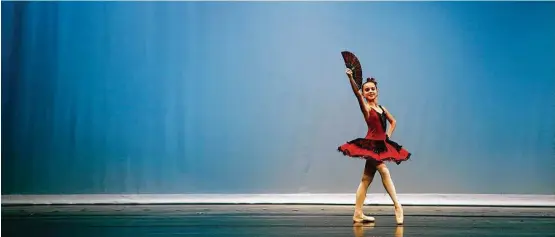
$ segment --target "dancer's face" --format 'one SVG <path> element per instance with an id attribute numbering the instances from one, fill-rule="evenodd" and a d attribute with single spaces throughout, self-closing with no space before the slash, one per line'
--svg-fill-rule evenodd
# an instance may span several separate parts
<path id="1" fill-rule="evenodd" d="M 374 82 L 368 82 L 364 84 L 362 89 L 363 97 L 370 101 L 376 99 L 378 95 L 378 90 Z"/>

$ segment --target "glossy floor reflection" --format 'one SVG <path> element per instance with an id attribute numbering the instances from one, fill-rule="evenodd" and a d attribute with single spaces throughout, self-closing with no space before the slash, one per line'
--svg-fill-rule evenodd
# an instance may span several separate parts
<path id="1" fill-rule="evenodd" d="M 555 208 L 486 208 L 482 207 L 470 208 L 444 207 L 405 207 L 405 226 L 395 225 L 392 206 L 365 207 L 366 213 L 376 217 L 376 223 L 353 224 L 351 220 L 352 206 L 243 205 L 137 205 L 131 206 L 109 205 L 93 205 L 89 206 L 2 206 L 2 236 L 171 236 L 334 236 L 450 236 L 555 236 Z"/>

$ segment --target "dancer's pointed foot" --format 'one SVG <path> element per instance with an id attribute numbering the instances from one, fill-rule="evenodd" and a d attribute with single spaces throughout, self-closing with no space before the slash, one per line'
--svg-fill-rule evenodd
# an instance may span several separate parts
<path id="1" fill-rule="evenodd" d="M 362 212 L 355 212 L 355 214 L 353 216 L 353 222 L 356 223 L 360 223 L 375 222 L 375 218 L 373 217 L 364 215 Z"/>
<path id="2" fill-rule="evenodd" d="M 397 225 L 403 225 L 404 219 L 404 215 L 402 206 L 399 204 L 397 205 L 395 205 L 395 214 Z"/>

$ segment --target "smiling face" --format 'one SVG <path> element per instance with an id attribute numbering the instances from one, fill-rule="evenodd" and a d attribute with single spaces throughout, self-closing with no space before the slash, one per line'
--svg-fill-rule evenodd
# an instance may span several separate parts
<path id="1" fill-rule="evenodd" d="M 366 82 L 362 87 L 362 91 L 363 97 L 367 99 L 368 101 L 372 101 L 376 99 L 378 95 L 378 90 L 376 84 L 373 82 Z"/>

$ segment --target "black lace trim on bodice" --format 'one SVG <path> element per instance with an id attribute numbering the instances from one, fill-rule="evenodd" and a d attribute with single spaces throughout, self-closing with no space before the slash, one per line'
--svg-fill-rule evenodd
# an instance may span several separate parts
<path id="1" fill-rule="evenodd" d="M 378 113 L 377 111 L 375 112 L 379 115 L 378 116 L 380 119 L 381 124 L 384 132 L 387 132 L 387 118 L 385 114 L 386 113 L 382 106 L 380 105 L 378 106 L 382 109 L 382 113 Z"/>

